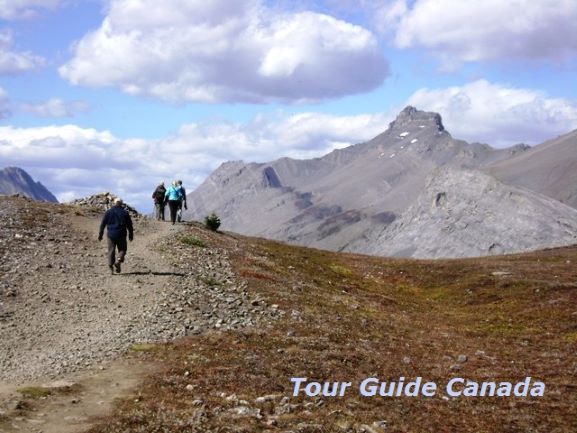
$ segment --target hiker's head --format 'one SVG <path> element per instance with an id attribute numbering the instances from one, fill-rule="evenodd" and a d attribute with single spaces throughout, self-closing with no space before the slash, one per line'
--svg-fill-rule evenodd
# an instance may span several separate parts
<path id="1" fill-rule="evenodd" d="M 124 201 L 120 198 L 115 198 L 113 204 L 114 202 L 114 205 L 119 207 L 122 206 L 123 202 Z"/>
<path id="2" fill-rule="evenodd" d="M 179 186 L 183 185 L 182 184 L 182 180 L 178 180 L 176 181 Z"/>
<path id="3" fill-rule="evenodd" d="M 161 181 L 159 184 L 159 186 L 164 186 L 164 181 Z"/>
<path id="4" fill-rule="evenodd" d="M 175 180 L 173 180 L 172 183 L 173 186 L 176 186 L 177 185 L 177 181 Z"/>

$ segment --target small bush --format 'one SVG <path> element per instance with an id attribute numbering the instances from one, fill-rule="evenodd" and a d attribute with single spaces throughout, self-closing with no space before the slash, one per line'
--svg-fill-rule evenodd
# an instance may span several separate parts
<path id="1" fill-rule="evenodd" d="M 212 214 L 206 217 L 205 218 L 205 224 L 207 228 L 211 230 L 216 232 L 220 226 L 221 225 L 221 221 L 219 217 L 214 213 L 212 213 Z"/>
<path id="2" fill-rule="evenodd" d="M 128 349 L 134 352 L 150 352 L 155 351 L 159 349 L 159 346 L 155 344 L 145 343 L 133 343 Z"/>
<path id="3" fill-rule="evenodd" d="M 199 279 L 201 281 L 208 286 L 214 287 L 215 286 L 219 286 L 221 283 L 215 278 L 211 276 L 200 276 Z"/>
<path id="4" fill-rule="evenodd" d="M 335 264 L 332 264 L 329 266 L 331 270 L 342 277 L 349 277 L 352 275 L 352 271 L 349 269 L 343 266 Z"/>
<path id="5" fill-rule="evenodd" d="M 201 240 L 192 236 L 185 236 L 180 239 L 180 240 L 183 244 L 188 245 L 204 248 L 206 247 L 206 244 Z"/>
<path id="6" fill-rule="evenodd" d="M 17 391 L 24 397 L 33 398 L 35 399 L 49 396 L 51 393 L 50 389 L 49 389 L 42 387 L 25 387 L 23 388 L 19 388 Z"/>

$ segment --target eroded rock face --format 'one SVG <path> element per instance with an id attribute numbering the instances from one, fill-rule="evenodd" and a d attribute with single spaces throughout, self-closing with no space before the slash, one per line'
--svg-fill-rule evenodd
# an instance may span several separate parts
<path id="1" fill-rule="evenodd" d="M 391 129 L 407 127 L 411 128 L 415 122 L 419 122 L 419 126 L 422 124 L 431 124 L 435 125 L 438 131 L 441 132 L 445 130 L 441 116 L 437 113 L 420 111 L 411 106 L 406 106 L 399 114 L 395 120 L 388 126 Z"/>
<path id="2" fill-rule="evenodd" d="M 506 185 L 492 177 L 475 170 L 465 170 L 454 168 L 445 168 L 437 171 L 429 179 L 424 189 L 414 204 L 372 242 L 370 253 L 381 255 L 434 258 L 482 256 L 524 251 L 577 243 L 577 211 L 550 198 L 524 189 Z"/>
<path id="3" fill-rule="evenodd" d="M 34 181 L 30 175 L 27 172 L 20 168 L 14 167 L 8 167 L 0 170 L 0 195 L 13 195 L 18 194 L 30 198 L 34 200 L 51 202 L 55 203 L 59 202 L 56 198 L 42 183 Z"/>

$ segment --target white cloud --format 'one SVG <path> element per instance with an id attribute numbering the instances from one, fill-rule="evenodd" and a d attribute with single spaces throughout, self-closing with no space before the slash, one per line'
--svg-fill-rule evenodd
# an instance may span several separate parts
<path id="1" fill-rule="evenodd" d="M 75 167 L 99 169 L 105 167 L 126 168 L 132 166 L 131 158 L 121 152 L 114 153 L 115 148 L 119 141 L 108 132 L 101 132 L 91 129 L 85 129 L 72 125 L 31 128 L 0 127 L 0 158 L 4 161 L 11 161 L 10 165 L 61 168 L 67 168 L 71 162 Z"/>
<path id="2" fill-rule="evenodd" d="M 65 101 L 59 98 L 53 98 L 41 103 L 23 103 L 18 106 L 19 111 L 30 113 L 43 118 L 60 118 L 73 117 L 74 115 L 88 111 L 90 108 L 87 103 L 80 101 Z"/>
<path id="3" fill-rule="evenodd" d="M 376 15 L 382 33 L 394 33 L 394 43 L 397 48 L 422 47 L 435 51 L 441 56 L 447 67 L 460 62 L 500 59 L 562 59 L 577 54 L 577 33 L 574 26 L 577 21 L 577 2 L 573 0 L 550 0 L 546 1 L 524 0 L 507 1 L 499 0 L 470 1 L 456 0 L 418 0 L 411 2 L 404 0 L 386 1 Z"/>
<path id="4" fill-rule="evenodd" d="M 33 69 L 44 64 L 44 59 L 29 52 L 17 52 L 11 51 L 13 40 L 11 32 L 4 30 L 0 30 L 0 75 L 15 74 Z"/>
<path id="5" fill-rule="evenodd" d="M 176 177 L 183 179 L 190 190 L 199 184 L 221 163 L 228 160 L 266 161 L 285 156 L 309 158 L 323 155 L 334 149 L 369 139 L 386 129 L 391 117 L 382 114 L 339 117 L 316 113 L 305 113 L 289 116 L 279 114 L 272 116 L 258 116 L 249 123 L 198 123 L 183 125 L 175 135 L 162 140 L 120 139 L 108 132 L 82 128 L 72 125 L 36 128 L 0 127 L 0 159 L 4 165 L 20 166 L 39 179 L 63 201 L 108 190 L 118 194 L 144 211 L 150 210 L 150 194 L 160 180 L 168 181 Z"/>
<path id="6" fill-rule="evenodd" d="M 536 144 L 577 128 L 577 102 L 559 98 L 550 98 L 545 93 L 530 89 L 516 88 L 501 84 L 494 84 L 484 80 L 479 80 L 469 84 L 441 89 L 421 89 L 414 93 L 406 103 L 423 110 L 441 113 L 446 128 L 456 138 L 484 142 L 500 147 L 519 143 Z"/>
<path id="7" fill-rule="evenodd" d="M 71 125 L 36 128 L 0 127 L 0 159 L 4 165 L 20 166 L 39 179 L 63 201 L 107 190 L 117 194 L 146 213 L 151 210 L 150 194 L 159 181 L 182 178 L 190 191 L 200 183 L 219 165 L 226 160 L 269 161 L 284 156 L 307 158 L 322 156 L 334 149 L 369 140 L 386 129 L 397 112 L 341 116 L 311 112 L 288 115 L 279 112 L 258 116 L 246 123 L 228 122 L 206 122 L 184 124 L 173 136 L 157 140 L 121 139 L 106 131 L 99 131 Z M 422 110 L 435 111 L 443 115 L 445 125 L 454 137 L 497 145 L 508 145 L 520 142 L 537 143 L 577 127 L 577 104 L 563 99 L 550 98 L 535 90 L 514 88 L 481 80 L 463 86 L 440 89 L 420 89 L 406 102 Z"/>
<path id="8" fill-rule="evenodd" d="M 38 9 L 53 9 L 57 7 L 62 0 L 0 0 L 0 19 L 8 20 L 33 17 L 38 13 Z"/>
<path id="9" fill-rule="evenodd" d="M 6 91 L 0 87 L 0 120 L 11 116 L 13 112 L 21 112 L 30 113 L 36 116 L 44 118 L 59 118 L 72 117 L 79 113 L 90 111 L 90 106 L 86 103 L 82 101 L 65 101 L 59 98 L 53 98 L 41 103 L 19 103 L 11 101 Z"/>
<path id="10" fill-rule="evenodd" d="M 0 127 L 0 159 L 4 165 L 21 167 L 29 172 L 34 178 L 39 180 L 60 199 L 76 198 L 108 190 L 133 198 L 142 188 L 131 191 L 125 187 L 127 178 L 137 183 L 141 175 L 145 180 L 149 174 L 149 167 L 154 167 L 155 155 L 151 150 L 152 143 L 136 139 L 120 140 L 109 132 L 83 128 L 73 125 L 27 128 Z"/>
<path id="11" fill-rule="evenodd" d="M 257 116 L 253 121 L 245 123 L 191 124 L 182 126 L 175 137 L 168 139 L 165 144 L 181 151 L 194 148 L 195 152 L 202 154 L 211 159 L 221 161 L 239 159 L 262 162 L 285 156 L 302 159 L 321 156 L 333 150 L 370 139 L 387 128 L 393 117 L 387 114 L 370 114 L 347 116 L 339 116 L 310 112 L 287 116 L 280 114 L 273 116 Z"/>
<path id="12" fill-rule="evenodd" d="M 379 86 L 388 74 L 388 66 L 380 51 L 375 37 L 366 29 L 322 14 L 310 12 L 278 13 L 267 8 L 260 0 L 214 1 L 194 0 L 140 1 L 112 0 L 107 15 L 99 29 L 84 36 L 74 47 L 74 57 L 59 69 L 61 76 L 76 85 L 117 87 L 129 94 L 150 96 L 173 102 L 232 102 L 313 101 L 367 91 Z"/>

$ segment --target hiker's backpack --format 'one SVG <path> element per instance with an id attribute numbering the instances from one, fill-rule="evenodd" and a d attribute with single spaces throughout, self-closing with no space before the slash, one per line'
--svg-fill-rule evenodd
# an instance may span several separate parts
<path id="1" fill-rule="evenodd" d="M 161 203 L 164 201 L 165 197 L 165 192 L 166 190 L 162 191 L 164 190 L 160 188 L 157 188 L 154 193 L 154 197 L 155 201 Z"/>

